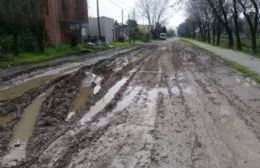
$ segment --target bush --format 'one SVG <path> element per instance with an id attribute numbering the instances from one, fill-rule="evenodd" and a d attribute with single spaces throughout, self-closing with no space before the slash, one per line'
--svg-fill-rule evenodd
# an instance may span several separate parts
<path id="1" fill-rule="evenodd" d="M 11 47 L 12 41 L 12 37 L 10 35 L 4 34 L 0 36 L 0 52 L 7 53 L 11 51 L 12 45 Z"/>

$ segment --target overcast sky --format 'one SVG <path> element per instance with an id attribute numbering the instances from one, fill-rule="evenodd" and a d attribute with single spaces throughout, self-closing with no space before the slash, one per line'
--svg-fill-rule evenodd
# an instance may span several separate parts
<path id="1" fill-rule="evenodd" d="M 128 14 L 132 13 L 132 12 L 135 7 L 138 0 L 99 0 L 100 8 L 100 16 L 106 16 L 114 19 L 121 23 L 121 11 L 123 8 L 124 12 L 124 21 L 125 23 L 128 17 Z M 174 28 L 175 28 L 181 23 L 185 20 L 185 13 L 183 9 L 183 7 L 179 7 L 176 9 L 171 9 L 169 10 L 167 18 L 168 18 L 167 23 L 167 27 Z M 97 16 L 96 7 L 96 0 L 88 0 L 89 6 L 89 13 L 90 17 L 95 17 Z M 140 18 L 141 17 L 137 17 L 138 22 L 140 23 L 138 24 L 142 24 L 147 23 L 143 20 L 138 18 Z M 175 0 L 171 0 L 170 4 L 174 4 Z"/>

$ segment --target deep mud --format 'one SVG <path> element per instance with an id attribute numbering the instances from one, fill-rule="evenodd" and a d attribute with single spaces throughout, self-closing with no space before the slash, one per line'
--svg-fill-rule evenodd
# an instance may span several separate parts
<path id="1" fill-rule="evenodd" d="M 72 72 L 40 87 L 36 90 L 30 90 L 18 98 L 2 102 L 0 106 L 3 110 L 2 117 L 7 117 L 11 114 L 22 114 L 24 109 L 37 97 L 51 87 L 55 85 L 52 91 L 42 103 L 37 119 L 24 151 L 18 151 L 23 144 L 15 144 L 17 148 L 17 153 L 21 152 L 25 157 L 21 160 L 9 160 L 5 159 L 14 149 L 9 145 L 12 138 L 12 128 L 21 120 L 17 116 L 11 123 L 8 118 L 0 120 L 1 127 L 0 150 L 2 167 L 61 168 L 65 167 L 74 168 L 94 168 L 115 167 L 119 168 L 146 167 L 159 168 L 163 167 L 190 168 L 258 168 L 260 163 L 260 86 L 250 79 L 226 66 L 221 59 L 205 55 L 178 42 L 165 42 L 144 47 L 104 59 L 92 65 L 84 65 Z"/>

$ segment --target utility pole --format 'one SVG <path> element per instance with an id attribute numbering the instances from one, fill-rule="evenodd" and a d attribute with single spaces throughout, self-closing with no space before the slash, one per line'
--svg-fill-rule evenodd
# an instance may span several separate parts
<path id="1" fill-rule="evenodd" d="M 122 16 L 122 23 L 121 32 L 121 36 L 124 37 L 124 12 L 122 8 L 121 12 Z"/>
<path id="2" fill-rule="evenodd" d="M 101 33 L 100 22 L 99 9 L 99 0 L 95 1 L 97 2 L 97 14 L 98 28 L 98 37 L 99 39 L 97 40 L 101 40 Z"/>
<path id="3" fill-rule="evenodd" d="M 134 8 L 133 13 L 133 17 L 132 15 L 134 21 L 135 19 L 136 21 L 136 13 Z"/>
<path id="4" fill-rule="evenodd" d="M 124 25 L 124 11 L 122 9 L 121 13 L 122 11 L 122 25 Z"/>

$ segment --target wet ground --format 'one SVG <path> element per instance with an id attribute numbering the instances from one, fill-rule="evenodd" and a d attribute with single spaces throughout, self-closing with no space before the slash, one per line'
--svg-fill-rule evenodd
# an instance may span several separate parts
<path id="1" fill-rule="evenodd" d="M 260 166 L 260 86 L 254 81 L 227 67 L 221 59 L 208 56 L 178 42 L 164 42 L 141 47 L 120 53 L 115 53 L 110 56 L 91 63 L 87 61 L 78 63 L 71 66 L 63 65 L 48 68 L 49 72 L 60 72 L 58 73 L 44 73 L 54 76 L 14 96 L 3 96 L 0 100 L 0 106 L 2 110 L 0 118 L 0 162 L 2 167 L 63 168 L 63 167 L 80 168 L 102 168 L 106 167 L 121 168 L 144 167 L 159 168 L 163 167 L 190 168 L 256 168 Z M 27 86 L 26 82 L 44 77 L 41 73 L 30 72 L 34 76 L 24 74 L 4 83 L 17 83 L 15 87 L 22 87 Z M 10 93 L 7 89 L 13 88 L 2 86 L 2 95 Z M 30 76 L 29 81 L 25 76 Z"/>

